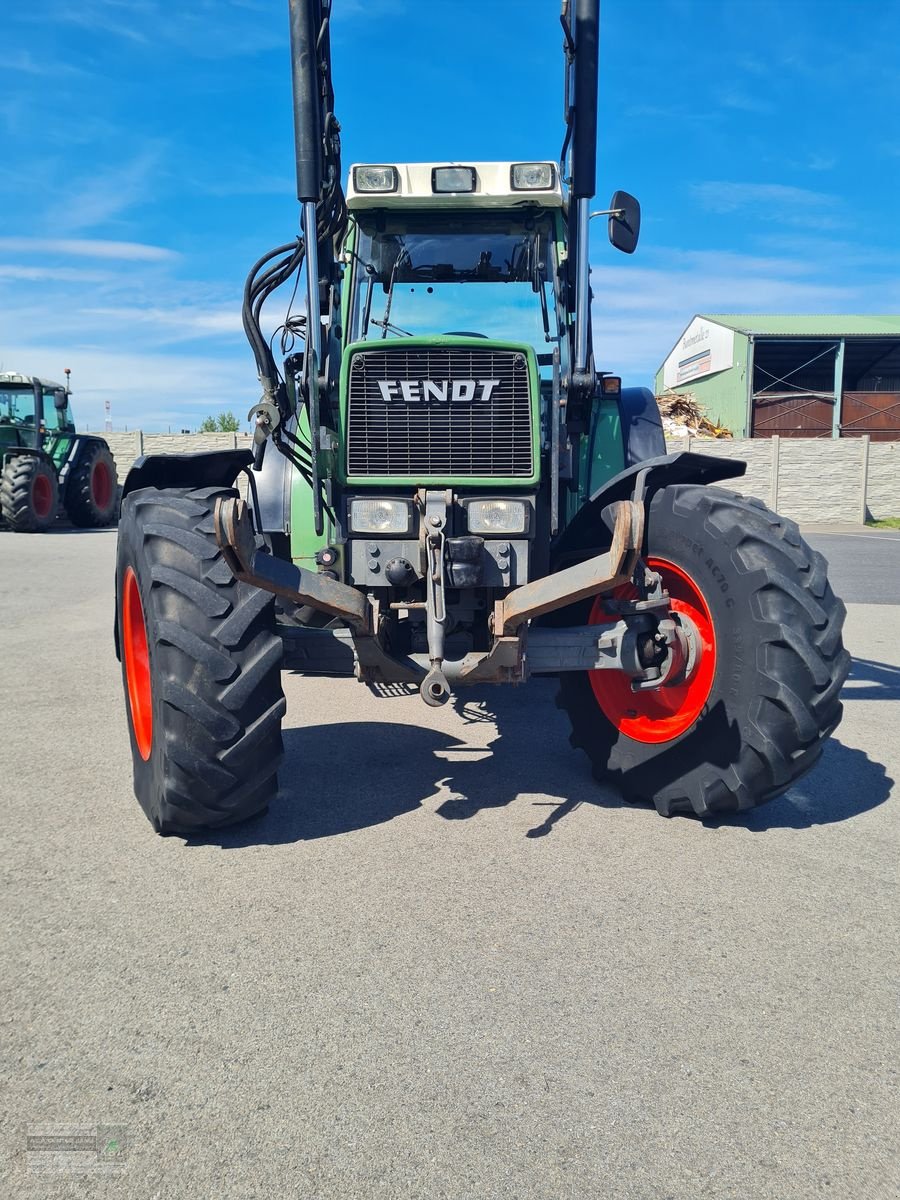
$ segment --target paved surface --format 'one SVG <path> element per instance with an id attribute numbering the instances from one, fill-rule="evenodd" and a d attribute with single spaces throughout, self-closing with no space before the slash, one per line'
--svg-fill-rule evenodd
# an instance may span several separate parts
<path id="1" fill-rule="evenodd" d="M 268 816 L 209 843 L 155 838 L 131 795 L 129 752 L 111 639 L 114 533 L 0 536 L 4 916 L 1 982 L 4 1196 L 434 1198 L 713 1200 L 894 1197 L 897 1177 L 896 1018 L 898 809 L 891 785 L 900 770 L 900 607 L 852 605 L 846 639 L 857 660 L 842 726 L 817 770 L 786 797 L 718 828 L 626 806 L 590 781 L 583 759 L 571 752 L 547 682 L 525 691 L 484 690 L 458 709 L 430 710 L 409 698 L 373 702 L 359 685 L 290 678 L 284 790 Z M 128 1127 L 127 1173 L 77 1177 L 28 1173 L 26 1133 L 57 1122 Z"/>
<path id="2" fill-rule="evenodd" d="M 900 604 L 900 531 L 860 530 L 836 533 L 805 530 L 804 535 L 813 546 L 825 555 L 830 565 L 830 575 L 834 589 L 847 603 Z"/>

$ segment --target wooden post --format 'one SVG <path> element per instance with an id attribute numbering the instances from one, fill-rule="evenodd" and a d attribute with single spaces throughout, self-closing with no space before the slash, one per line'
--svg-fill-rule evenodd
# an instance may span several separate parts
<path id="1" fill-rule="evenodd" d="M 862 455 L 861 501 L 861 512 L 860 517 L 861 523 L 865 524 L 868 514 L 867 501 L 868 469 L 869 457 L 870 435 L 865 433 L 861 440 L 863 444 Z"/>
<path id="2" fill-rule="evenodd" d="M 772 446 L 771 459 L 770 506 L 772 510 L 777 512 L 779 492 L 780 448 L 780 435 L 773 435 L 770 440 Z"/>

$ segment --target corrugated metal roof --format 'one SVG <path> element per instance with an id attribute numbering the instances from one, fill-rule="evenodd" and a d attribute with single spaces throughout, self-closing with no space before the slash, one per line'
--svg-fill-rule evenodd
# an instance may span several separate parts
<path id="1" fill-rule="evenodd" d="M 863 314 L 843 315 L 826 314 L 822 315 L 760 314 L 701 314 L 703 318 L 745 334 L 766 336 L 825 337 L 859 336 L 878 337 L 900 336 L 900 314 L 872 315 Z"/>

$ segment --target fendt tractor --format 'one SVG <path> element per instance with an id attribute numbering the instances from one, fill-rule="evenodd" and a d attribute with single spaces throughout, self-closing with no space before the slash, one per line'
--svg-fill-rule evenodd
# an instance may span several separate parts
<path id="1" fill-rule="evenodd" d="M 0 525 L 17 532 L 44 532 L 55 522 L 61 506 L 73 524 L 85 528 L 107 525 L 114 519 L 118 505 L 118 484 L 114 460 L 103 438 L 76 433 L 71 413 L 67 371 L 67 385 L 13 372 L 0 372 Z"/>
<path id="2" fill-rule="evenodd" d="M 639 238 L 639 204 L 623 191 L 599 214 L 590 208 L 595 189 L 599 0 L 567 0 L 562 9 L 566 128 L 560 161 L 354 164 L 344 193 L 330 59 L 331 0 L 289 0 L 296 164 L 302 234 L 259 258 L 244 285 L 243 320 L 261 382 L 252 449 L 139 459 L 127 477 L 118 540 L 116 633 L 124 680 L 137 798 L 158 832 L 186 834 L 235 822 L 262 811 L 276 791 L 285 707 L 279 672 L 357 677 L 376 696 L 415 688 L 432 707 L 471 684 L 523 684 L 533 675 L 556 676 L 573 743 L 628 800 L 652 802 L 660 813 L 714 816 L 746 810 L 781 793 L 815 763 L 841 716 L 839 693 L 849 666 L 840 635 L 845 609 L 829 588 L 825 561 L 802 541 L 795 524 L 719 484 L 745 473 L 743 462 L 689 452 L 667 453 L 654 395 L 596 367 L 591 324 L 589 221 L 602 215 L 613 247 L 631 254 Z M 262 306 L 274 291 L 301 278 L 305 267 L 305 314 L 286 312 L 279 364 L 261 327 Z"/>

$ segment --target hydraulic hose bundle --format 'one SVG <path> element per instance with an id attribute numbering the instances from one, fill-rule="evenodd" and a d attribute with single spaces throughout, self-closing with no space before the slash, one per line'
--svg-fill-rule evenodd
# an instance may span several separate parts
<path id="1" fill-rule="evenodd" d="M 254 410 L 257 421 L 257 468 L 261 465 L 264 443 L 269 437 L 313 487 L 317 513 L 321 501 L 316 457 L 318 435 L 317 404 L 319 377 L 322 368 L 321 314 L 328 311 L 328 300 L 323 307 L 322 295 L 333 295 L 337 281 L 336 252 L 346 230 L 348 215 L 341 183 L 340 126 L 335 116 L 330 53 L 331 0 L 289 0 L 295 120 L 295 147 L 298 198 L 302 205 L 303 235 L 270 251 L 253 266 L 245 282 L 241 320 L 255 359 L 263 394 Z M 307 277 L 307 317 L 290 317 L 290 306 L 282 328 L 282 350 L 295 335 L 306 342 L 299 390 L 309 411 L 312 446 L 285 428 L 293 413 L 286 382 L 276 362 L 274 353 L 261 328 L 262 309 L 269 296 L 293 276 L 298 275 L 305 261 Z"/>

